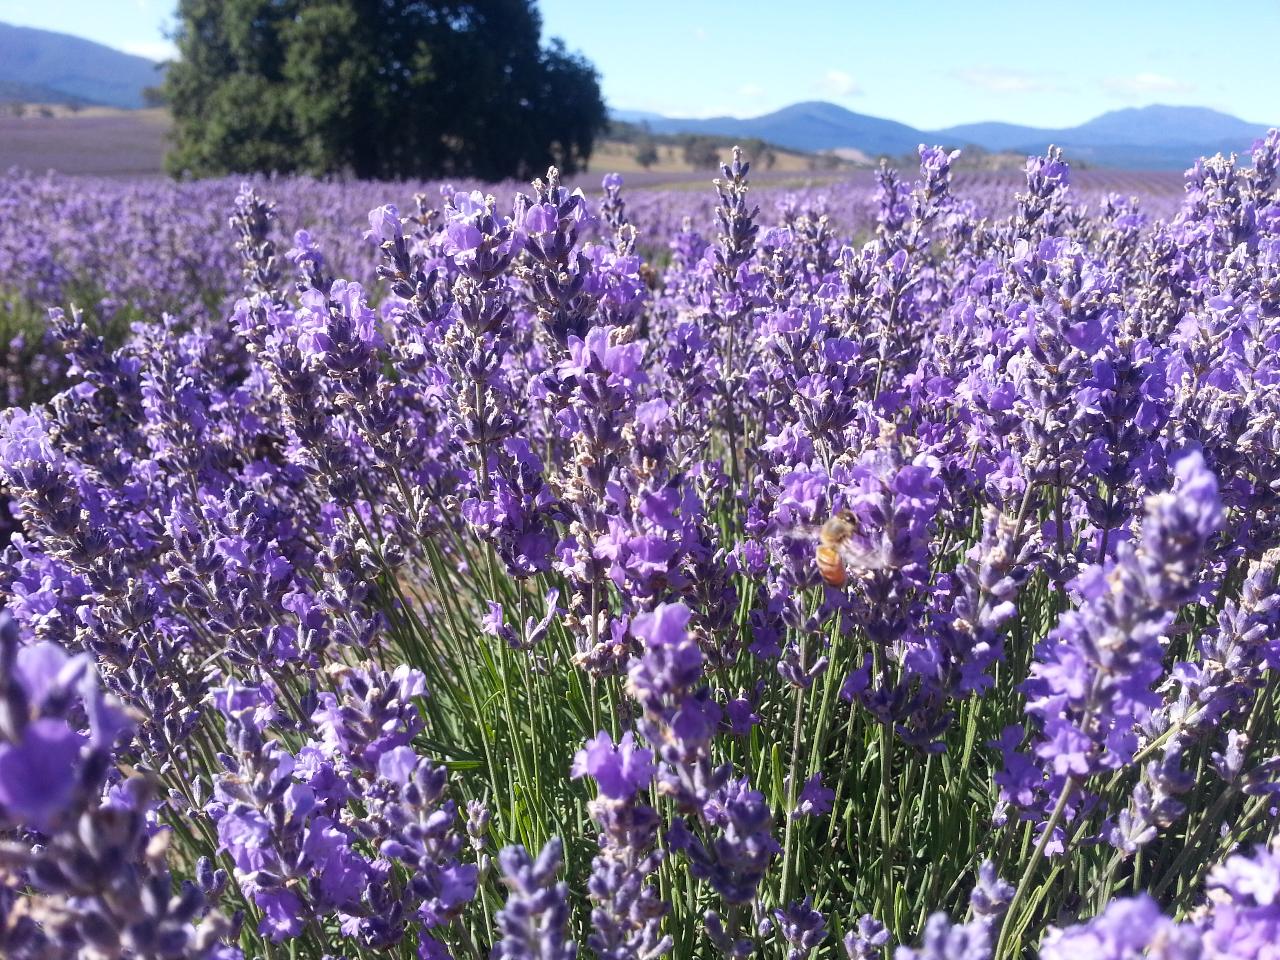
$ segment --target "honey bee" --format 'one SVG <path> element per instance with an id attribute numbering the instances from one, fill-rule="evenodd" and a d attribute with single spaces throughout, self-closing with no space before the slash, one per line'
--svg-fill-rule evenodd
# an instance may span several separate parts
<path id="1" fill-rule="evenodd" d="M 815 558 L 819 572 L 825 582 L 832 587 L 842 587 L 847 583 L 850 572 L 863 572 L 882 568 L 886 565 L 877 555 L 857 545 L 852 539 L 859 531 L 859 522 L 851 511 L 843 509 L 833 514 L 818 530 L 816 539 Z"/>
<path id="2" fill-rule="evenodd" d="M 842 550 L 857 530 L 857 522 L 853 514 L 847 510 L 841 510 L 830 517 L 818 531 L 815 558 L 820 575 L 827 584 L 834 587 L 843 587 L 847 581 L 847 573 Z"/>

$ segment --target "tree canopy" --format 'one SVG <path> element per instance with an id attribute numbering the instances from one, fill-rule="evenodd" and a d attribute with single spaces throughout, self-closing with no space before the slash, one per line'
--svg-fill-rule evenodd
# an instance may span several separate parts
<path id="1" fill-rule="evenodd" d="M 172 172 L 200 175 L 255 171 L 347 173 L 364 178 L 471 176 L 487 179 L 531 176 L 553 163 L 568 173 L 582 168 L 608 118 L 594 66 L 556 40 L 540 45 L 541 18 L 532 0 L 179 0 L 174 39 L 181 57 L 167 69 L 164 91 L 175 119 L 174 145 L 166 161 Z"/>

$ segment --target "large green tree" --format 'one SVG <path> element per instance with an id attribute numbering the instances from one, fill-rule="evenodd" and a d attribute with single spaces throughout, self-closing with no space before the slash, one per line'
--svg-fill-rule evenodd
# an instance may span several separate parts
<path id="1" fill-rule="evenodd" d="M 582 168 L 608 118 L 593 66 L 555 40 L 540 46 L 541 20 L 532 0 L 179 0 L 175 40 L 181 57 L 168 68 L 164 90 L 175 119 L 174 146 L 166 160 L 172 172 L 198 175 L 256 171 L 350 173 L 360 177 L 474 176 L 486 179 L 529 176 L 554 163 L 567 173 Z"/>

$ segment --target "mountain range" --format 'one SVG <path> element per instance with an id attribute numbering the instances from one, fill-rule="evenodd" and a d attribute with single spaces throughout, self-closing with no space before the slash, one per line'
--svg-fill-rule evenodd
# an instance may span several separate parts
<path id="1" fill-rule="evenodd" d="M 144 107 L 144 89 L 161 82 L 160 65 L 154 61 L 72 35 L 0 23 L 0 101 L 52 104 L 93 105 L 133 108 Z"/>
<path id="2" fill-rule="evenodd" d="M 761 139 L 785 148 L 815 153 L 852 148 L 870 156 L 907 154 L 922 143 L 959 147 L 974 146 L 990 152 L 1039 153 L 1052 143 L 1062 147 L 1068 158 L 1097 166 L 1148 169 L 1186 169 L 1196 157 L 1222 152 L 1245 152 L 1268 128 L 1208 108 L 1160 105 L 1114 110 L 1072 128 L 1043 128 L 996 122 L 971 123 L 929 132 L 895 121 L 857 113 L 827 101 L 800 102 L 758 117 L 677 118 L 641 111 L 613 110 L 614 118 L 621 121 L 646 125 L 656 134 L 696 134 Z"/>

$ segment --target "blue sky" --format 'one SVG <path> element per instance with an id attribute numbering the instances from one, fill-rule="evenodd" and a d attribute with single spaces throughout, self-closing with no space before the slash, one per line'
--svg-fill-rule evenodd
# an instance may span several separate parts
<path id="1" fill-rule="evenodd" d="M 1206 105 L 1261 123 L 1280 123 L 1280 77 L 1274 66 L 1280 27 L 1280 0 L 1241 0 L 1228 4 L 1186 0 L 1075 0 L 1071 3 L 917 0 L 541 0 L 546 36 L 559 36 L 592 59 L 602 74 L 606 97 L 613 106 L 688 116 L 759 114 L 798 100 L 828 99 L 860 112 L 894 118 L 926 129 L 987 119 L 1048 126 L 1072 125 L 1115 107 L 1160 103 Z M 162 30 L 174 7 L 172 0 L 0 0 L 0 20 L 79 34 L 133 52 L 158 58 L 169 49 Z"/>

